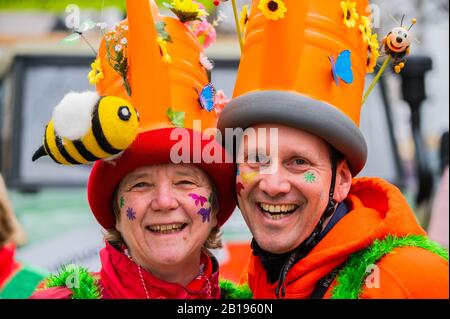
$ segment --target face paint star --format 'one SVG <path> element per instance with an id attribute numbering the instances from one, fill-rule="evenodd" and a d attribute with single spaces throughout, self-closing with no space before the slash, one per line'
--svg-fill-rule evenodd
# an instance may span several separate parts
<path id="1" fill-rule="evenodd" d="M 122 208 L 123 208 L 123 207 L 125 203 L 124 198 L 122 197 L 120 197 L 119 207 Z"/>
<path id="2" fill-rule="evenodd" d="M 311 183 L 315 182 L 316 178 L 316 177 L 313 172 L 308 172 L 304 174 L 304 178 L 307 183 Z"/>
<path id="3" fill-rule="evenodd" d="M 129 220 L 135 220 L 136 218 L 135 214 L 136 216 L 136 214 L 131 207 L 127 209 L 127 216 Z"/>
<path id="4" fill-rule="evenodd" d="M 253 182 L 254 178 L 258 176 L 258 173 L 256 172 L 252 172 L 250 173 L 242 174 L 242 176 L 244 183 L 249 182 Z"/>

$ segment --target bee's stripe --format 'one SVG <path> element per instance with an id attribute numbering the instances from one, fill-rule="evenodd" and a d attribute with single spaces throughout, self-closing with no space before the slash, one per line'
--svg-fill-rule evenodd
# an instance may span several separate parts
<path id="1" fill-rule="evenodd" d="M 98 143 L 98 144 L 103 151 L 110 154 L 116 154 L 122 151 L 113 147 L 107 140 L 102 129 L 99 116 L 99 103 L 97 103 L 94 109 L 92 120 L 92 130 L 95 138 Z"/>
<path id="2" fill-rule="evenodd" d="M 47 125 L 45 132 L 44 142 L 44 146 L 46 150 L 48 155 L 56 162 L 61 164 L 61 162 L 57 160 L 50 150 L 50 148 L 48 144 L 47 138 L 48 138 L 47 134 L 47 130 L 48 126 Z"/>
<path id="3" fill-rule="evenodd" d="M 76 140 L 72 142 L 74 143 L 73 144 L 81 156 L 85 159 L 90 162 L 96 161 L 100 159 L 90 152 L 81 141 L 82 140 Z"/>
<path id="4" fill-rule="evenodd" d="M 64 147 L 62 140 L 59 136 L 55 136 L 55 139 L 56 145 L 58 149 L 61 154 L 65 159 L 67 161 L 72 164 L 82 164 L 74 159 L 67 151 Z"/>

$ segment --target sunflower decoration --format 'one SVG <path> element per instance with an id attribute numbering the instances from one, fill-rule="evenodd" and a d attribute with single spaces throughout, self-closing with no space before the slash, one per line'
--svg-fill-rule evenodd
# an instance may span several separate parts
<path id="1" fill-rule="evenodd" d="M 361 23 L 359 26 L 359 28 L 362 34 L 363 40 L 365 44 L 369 44 L 371 42 L 372 36 L 372 27 L 371 16 L 361 16 Z"/>
<path id="2" fill-rule="evenodd" d="M 131 88 L 128 79 L 128 42 L 126 36 L 128 30 L 128 26 L 126 22 L 122 22 L 115 26 L 114 30 L 108 32 L 105 36 L 106 54 L 107 52 L 108 62 L 113 69 L 123 78 L 124 86 L 129 96 L 131 96 Z"/>
<path id="3" fill-rule="evenodd" d="M 356 10 L 356 7 L 357 3 L 353 1 L 347 0 L 345 1 L 341 1 L 341 7 L 343 11 L 344 18 L 343 21 L 344 25 L 345 25 L 350 29 L 354 28 L 356 25 L 356 23 L 359 18 L 359 16 Z"/>
<path id="4" fill-rule="evenodd" d="M 372 34 L 371 39 L 368 46 L 368 52 L 367 69 L 367 73 L 373 73 L 379 57 L 380 57 L 379 47 L 378 36 L 377 34 Z"/>
<path id="5" fill-rule="evenodd" d="M 285 13 L 287 12 L 287 8 L 282 0 L 260 0 L 258 7 L 258 9 L 260 9 L 267 19 L 271 20 L 276 21 L 285 17 Z"/>
<path id="6" fill-rule="evenodd" d="M 185 23 L 190 21 L 201 20 L 201 18 L 206 17 L 208 14 L 204 8 L 201 4 L 193 0 L 174 0 L 169 4 L 164 2 L 164 5 L 174 13 L 178 17 L 181 22 Z"/>
<path id="7" fill-rule="evenodd" d="M 102 59 L 98 58 L 92 63 L 91 64 L 91 70 L 88 75 L 89 82 L 91 85 L 95 85 L 99 83 L 104 77 L 103 71 L 101 67 L 101 60 Z"/>
<path id="8" fill-rule="evenodd" d="M 249 20 L 248 7 L 248 5 L 244 5 L 242 8 L 241 14 L 240 15 L 240 19 L 239 23 L 241 32 L 244 33 L 245 31 L 246 26 Z"/>
<path id="9" fill-rule="evenodd" d="M 172 59 L 168 52 L 168 47 L 167 49 L 168 44 L 168 40 L 167 42 L 163 37 L 159 36 L 157 38 L 157 42 L 160 48 L 160 50 L 162 57 L 162 61 L 167 64 L 172 62 Z"/>

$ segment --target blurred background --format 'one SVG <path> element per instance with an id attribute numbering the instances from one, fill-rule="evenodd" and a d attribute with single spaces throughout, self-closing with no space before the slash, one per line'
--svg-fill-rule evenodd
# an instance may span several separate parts
<path id="1" fill-rule="evenodd" d="M 72 0 L 64 1 L 24 0 L 0 0 L 0 167 L 14 211 L 27 236 L 27 242 L 18 249 L 18 259 L 54 273 L 61 265 L 74 262 L 95 270 L 99 269 L 98 253 L 102 246 L 102 232 L 88 208 L 85 186 L 90 167 L 61 167 L 46 158 L 34 163 L 30 159 L 42 141 L 44 129 L 51 116 L 52 109 L 68 91 L 90 90 L 87 77 L 94 54 L 88 44 L 80 39 L 68 42 L 67 37 L 73 36 L 73 25 L 89 21 L 106 23 L 109 29 L 125 17 L 125 0 Z M 363 108 L 361 126 L 369 147 L 369 161 L 360 176 L 380 176 L 397 185 L 408 199 L 423 227 L 429 231 L 430 237 L 448 247 L 448 139 L 449 115 L 449 0 L 376 0 L 372 9 L 376 18 L 375 29 L 381 40 L 401 19 L 404 13 L 407 26 L 412 18 L 419 20 L 413 31 L 415 38 L 405 70 L 399 76 L 387 71 Z M 240 54 L 235 30 L 231 2 L 226 2 L 215 8 L 211 0 L 200 0 L 210 12 L 210 20 L 224 17 L 217 28 L 217 42 L 207 49 L 207 54 L 215 63 L 211 80 L 231 98 Z M 251 236 L 238 209 L 224 227 L 225 247 L 216 252 L 224 273 L 228 278 L 236 280 L 245 262 Z M 95 49 L 100 41 L 99 29 L 95 28 L 82 34 Z M 251 1 L 237 1 L 239 8 Z M 367 85 L 374 78 L 368 74 Z M 79 13 L 79 20 L 74 19 L 74 13 Z"/>

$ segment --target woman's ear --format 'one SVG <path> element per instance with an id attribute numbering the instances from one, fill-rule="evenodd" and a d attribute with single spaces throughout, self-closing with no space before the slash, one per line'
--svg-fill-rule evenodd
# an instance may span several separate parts
<path id="1" fill-rule="evenodd" d="M 348 194 L 350 190 L 352 182 L 352 175 L 346 160 L 344 160 L 339 163 L 338 164 L 337 169 L 335 190 L 334 194 L 334 198 L 336 202 L 340 202 L 344 201 Z"/>

